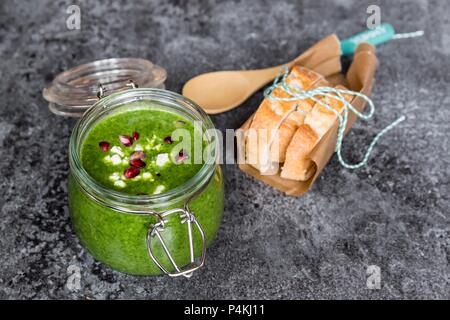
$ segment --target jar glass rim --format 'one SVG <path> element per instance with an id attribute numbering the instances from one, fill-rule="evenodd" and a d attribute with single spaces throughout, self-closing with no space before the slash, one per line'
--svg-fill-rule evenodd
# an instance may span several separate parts
<path id="1" fill-rule="evenodd" d="M 109 94 L 122 91 L 127 88 L 128 81 L 131 79 L 143 88 L 164 88 L 164 82 L 167 76 L 166 70 L 148 60 L 140 58 L 111 58 L 109 59 L 97 60 L 71 68 L 60 73 L 53 79 L 52 83 L 45 87 L 43 91 L 43 98 L 49 102 L 49 107 L 50 111 L 58 115 L 71 116 L 79 117 L 97 101 L 98 86 L 100 82 L 105 87 Z"/>
<path id="2" fill-rule="evenodd" d="M 188 199 L 193 196 L 207 184 L 214 173 L 218 154 L 218 137 L 215 127 L 208 115 L 193 101 L 181 95 L 167 90 L 150 88 L 136 88 L 112 94 L 98 101 L 79 119 L 72 132 L 69 145 L 69 157 L 70 169 L 76 180 L 87 193 L 96 200 L 107 206 L 131 213 L 140 213 L 160 207 L 166 207 L 172 203 L 176 203 Z M 209 157 L 204 159 L 202 167 L 194 176 L 184 183 L 166 192 L 149 195 L 133 195 L 120 192 L 104 186 L 91 177 L 82 165 L 80 153 L 84 135 L 93 123 L 108 111 L 134 101 L 154 101 L 159 105 L 169 109 L 177 107 L 193 120 L 201 121 L 203 132 L 208 143 L 209 152 L 202 152 Z"/>

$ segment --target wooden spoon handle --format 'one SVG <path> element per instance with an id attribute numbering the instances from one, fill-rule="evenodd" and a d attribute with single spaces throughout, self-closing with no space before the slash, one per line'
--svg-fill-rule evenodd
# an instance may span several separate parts
<path id="1" fill-rule="evenodd" d="M 252 83 L 252 87 L 254 87 L 254 91 L 259 89 L 277 77 L 284 66 L 291 68 L 295 62 L 291 62 L 289 63 L 269 68 L 257 70 L 250 70 L 245 72 L 244 75 L 247 80 Z"/>

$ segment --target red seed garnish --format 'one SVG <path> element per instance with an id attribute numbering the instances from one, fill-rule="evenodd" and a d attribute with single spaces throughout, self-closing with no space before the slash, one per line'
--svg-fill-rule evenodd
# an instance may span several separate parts
<path id="1" fill-rule="evenodd" d="M 136 167 L 128 167 L 124 172 L 124 176 L 129 179 L 136 177 L 140 173 L 140 169 Z"/>
<path id="2" fill-rule="evenodd" d="M 130 160 L 134 160 L 138 159 L 140 160 L 144 160 L 146 157 L 145 153 L 142 151 L 134 151 L 130 156 Z"/>
<path id="3" fill-rule="evenodd" d="M 139 138 L 139 133 L 135 131 L 134 133 L 133 131 L 132 137 L 134 141 L 137 141 Z"/>
<path id="4" fill-rule="evenodd" d="M 180 150 L 176 160 L 178 161 L 176 162 L 181 162 L 187 159 L 188 159 L 188 155 L 184 150 Z"/>
<path id="5" fill-rule="evenodd" d="M 107 152 L 109 149 L 110 145 L 109 143 L 105 141 L 101 141 L 99 144 L 99 146 L 103 152 Z"/>
<path id="6" fill-rule="evenodd" d="M 146 166 L 146 163 L 140 159 L 133 159 L 135 160 L 130 160 L 130 162 L 129 162 L 131 166 L 138 168 L 142 168 Z"/>
<path id="7" fill-rule="evenodd" d="M 173 142 L 172 138 L 170 137 L 172 136 L 168 136 L 164 138 L 164 142 L 167 144 L 172 144 Z"/>
<path id="8" fill-rule="evenodd" d="M 120 142 L 125 146 L 127 147 L 132 145 L 133 143 L 133 138 L 127 135 L 120 135 L 119 138 Z"/>

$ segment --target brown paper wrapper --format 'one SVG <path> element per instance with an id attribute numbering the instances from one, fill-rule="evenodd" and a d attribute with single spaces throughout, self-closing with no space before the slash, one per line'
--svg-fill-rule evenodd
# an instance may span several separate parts
<path id="1" fill-rule="evenodd" d="M 341 73 L 340 52 L 340 42 L 336 35 L 330 35 L 317 43 L 302 54 L 296 62 L 323 75 L 334 85 L 341 84 L 353 91 L 361 92 L 367 96 L 370 96 L 374 82 L 374 75 L 378 65 L 374 47 L 365 43 L 359 45 L 355 53 L 353 61 L 346 76 Z M 281 178 L 279 174 L 273 175 L 261 175 L 259 171 L 250 165 L 243 163 L 238 166 L 244 172 L 258 179 L 291 196 L 299 196 L 309 190 L 325 166 L 331 158 L 335 150 L 337 136 L 338 120 L 334 125 L 324 136 L 319 143 L 311 153 L 310 157 L 316 167 L 316 171 L 312 178 L 307 181 L 297 181 Z M 356 97 L 350 103 L 358 110 L 362 112 L 366 104 L 362 98 Z M 245 138 L 242 136 L 237 139 L 238 149 L 241 155 L 245 155 Z M 350 111 L 345 134 L 350 129 L 356 118 L 357 117 Z M 240 127 L 244 131 L 250 127 L 253 115 Z"/>

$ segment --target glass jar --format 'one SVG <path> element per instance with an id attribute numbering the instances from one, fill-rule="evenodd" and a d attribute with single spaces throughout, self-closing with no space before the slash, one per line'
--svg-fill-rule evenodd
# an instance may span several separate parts
<path id="1" fill-rule="evenodd" d="M 43 90 L 43 98 L 49 102 L 48 106 L 50 111 L 57 115 L 79 117 L 98 100 L 99 84 L 101 84 L 109 94 L 122 91 L 127 88 L 130 80 L 142 87 L 164 89 L 164 82 L 167 76 L 166 70 L 148 60 L 137 58 L 111 58 L 91 62 L 74 67 L 59 74 L 53 79 L 52 83 Z"/>
<path id="2" fill-rule="evenodd" d="M 216 132 L 210 119 L 195 103 L 175 93 L 159 89 L 139 89 L 135 88 L 115 93 L 101 99 L 92 106 L 77 123 L 71 135 L 69 150 L 70 171 L 68 193 L 70 214 L 74 229 L 82 243 L 95 258 L 116 270 L 135 275 L 155 275 L 166 273 L 172 276 L 189 276 L 204 264 L 206 247 L 213 241 L 219 228 L 223 212 L 224 196 L 221 168 L 215 163 L 218 153 Z M 133 108 L 135 101 L 144 101 L 147 108 L 157 108 L 177 113 L 191 121 L 200 121 L 208 149 L 204 163 L 196 175 L 185 183 L 164 193 L 151 195 L 128 195 L 105 187 L 93 179 L 82 166 L 80 156 L 82 143 L 92 127 L 105 117 L 128 108 Z"/>

